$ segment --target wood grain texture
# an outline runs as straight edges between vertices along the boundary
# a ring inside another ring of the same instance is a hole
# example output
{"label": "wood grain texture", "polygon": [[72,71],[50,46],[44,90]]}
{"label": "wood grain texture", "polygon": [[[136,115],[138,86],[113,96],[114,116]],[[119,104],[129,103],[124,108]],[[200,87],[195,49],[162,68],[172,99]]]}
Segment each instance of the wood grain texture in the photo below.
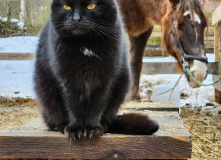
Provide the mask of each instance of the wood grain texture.
{"label": "wood grain texture", "polygon": [[35,58],[35,54],[33,53],[0,53],[0,60],[34,60]]}
{"label": "wood grain texture", "polygon": [[70,144],[66,137],[25,137],[20,137],[17,140],[14,138],[6,136],[0,138],[0,146],[4,146],[4,150],[0,149],[0,158],[21,158],[26,159],[33,158],[43,158],[58,159],[62,158],[81,159],[160,159],[183,158],[190,158],[191,154],[191,144],[188,142],[191,140],[185,137],[149,136],[117,136],[108,135],[95,139],[84,139],[79,141],[75,141]]}
{"label": "wood grain texture", "polygon": [[[144,136],[132,135],[106,134],[97,139],[83,139],[79,141],[74,141],[70,142],[65,136],[58,132],[48,132],[42,118],[39,118],[34,120],[22,127],[15,127],[5,131],[0,131],[0,158],[11,159],[21,158],[26,159],[46,158],[53,159],[186,159],[191,157],[191,150],[192,146],[191,141],[191,136],[184,126],[182,121],[177,111],[155,111],[147,109],[149,106],[153,108],[160,108],[164,105],[168,108],[169,104],[150,104],[146,103],[146,108],[144,103],[136,106],[143,106],[143,110],[137,111],[133,109],[134,102],[131,105],[127,104],[120,110],[120,114],[133,112],[138,113],[146,114],[160,124],[160,128],[158,132],[153,135],[142,135]],[[178,107],[173,104],[170,105],[173,107]]]}
{"label": "wood grain texture", "polygon": [[[177,68],[177,63],[175,62],[144,62],[143,64],[141,73],[144,74],[179,74],[183,73],[181,72],[177,69],[178,67]],[[208,70],[210,74],[218,74],[218,63],[217,63],[211,62],[213,63],[208,63],[207,66]]]}
{"label": "wood grain texture", "polygon": [[214,25],[219,22],[221,21],[221,5],[219,5],[213,13],[212,16],[212,25]]}
{"label": "wood grain texture", "polygon": [[220,103],[221,105],[221,91],[220,91],[216,89],[215,90],[215,101],[216,103]]}
{"label": "wood grain texture", "polygon": [[219,62],[219,58],[220,46],[220,41],[219,28],[218,23],[214,25],[214,50],[215,58],[215,62]]}
{"label": "wood grain texture", "polygon": [[152,103],[142,102],[138,102],[132,101],[134,102],[127,102],[123,104],[121,108],[129,110],[142,111],[146,110],[155,111],[177,111],[177,112],[179,111],[179,107],[174,103]]}

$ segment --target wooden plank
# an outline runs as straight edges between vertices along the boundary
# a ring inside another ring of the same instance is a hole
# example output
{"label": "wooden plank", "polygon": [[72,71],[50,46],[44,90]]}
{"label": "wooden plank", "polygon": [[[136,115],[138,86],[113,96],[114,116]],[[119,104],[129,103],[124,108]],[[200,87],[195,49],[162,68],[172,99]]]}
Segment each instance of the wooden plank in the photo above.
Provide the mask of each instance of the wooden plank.
{"label": "wooden plank", "polygon": [[208,53],[214,53],[214,47],[210,48],[211,47],[207,47],[206,49],[205,47],[205,52]]}
{"label": "wooden plank", "polygon": [[215,62],[219,62],[219,58],[220,46],[220,41],[219,28],[218,24],[219,23],[215,24],[214,29],[214,50],[215,58]]}
{"label": "wooden plank", "polygon": [[165,137],[167,136],[157,137],[149,136],[148,138],[144,136],[117,137],[109,136],[108,135],[95,140],[82,140],[78,142],[74,141],[71,147],[65,137],[29,137],[28,139],[25,137],[21,137],[17,140],[10,137],[1,137],[1,146],[5,145],[4,146],[4,150],[0,150],[0,157],[10,159],[8,158],[16,159],[14,158],[31,159],[42,159],[46,158],[53,159],[160,159],[174,159],[181,158],[185,157],[186,159],[191,157],[191,146],[189,142],[190,140],[189,138],[181,137]]}
{"label": "wooden plank", "polygon": [[[182,72],[177,69],[178,67],[177,68],[177,63],[175,62],[144,62],[142,68],[142,72],[140,73],[145,74],[181,74]],[[208,63],[207,68],[208,68],[208,72],[211,74],[218,74],[218,63],[214,63],[210,62],[212,63]]]}
{"label": "wooden plank", "polygon": [[[220,40],[221,36],[220,38],[219,27],[219,23],[216,23],[214,26],[214,50],[215,58],[215,62],[219,62],[218,65],[218,72],[221,76],[221,71],[220,66],[221,64],[220,59],[221,55],[219,54],[221,54],[220,49]],[[221,82],[218,82],[218,83],[214,85],[215,91],[215,102],[217,103],[221,103]],[[213,75],[213,79],[214,81],[218,78],[220,77],[217,75]]]}
{"label": "wooden plank", "polygon": [[0,60],[34,60],[35,58],[35,54],[33,53],[0,53]]}
{"label": "wooden plank", "polygon": [[221,13],[221,5],[219,5],[213,13],[212,16],[212,25],[214,25],[219,22],[221,21],[221,15],[220,17]]}
{"label": "wooden plank", "polygon": [[[28,124],[22,127],[13,128],[9,130],[0,132],[0,158],[13,159],[19,158],[26,159],[46,158],[55,159],[186,159],[191,157],[191,150],[192,146],[191,141],[191,137],[189,133],[183,125],[182,121],[177,112],[157,111],[145,111],[136,113],[148,114],[153,119],[157,121],[160,125],[159,131],[153,135],[141,135],[143,136],[132,135],[106,134],[98,139],[82,139],[84,140],[70,142],[65,136],[58,132],[47,131],[42,119],[40,118],[34,120]],[[128,113],[129,111],[122,111]]]}
{"label": "wooden plank", "polygon": [[221,105],[221,91],[220,91],[216,89],[215,90],[215,101],[216,103],[220,103]]}
{"label": "wooden plank", "polygon": [[123,104],[121,108],[126,109],[132,111],[130,110],[139,111],[143,111],[147,110],[152,111],[177,111],[177,112],[179,111],[179,107],[174,103],[152,103],[142,102],[138,102],[132,101],[134,102],[127,102]]}

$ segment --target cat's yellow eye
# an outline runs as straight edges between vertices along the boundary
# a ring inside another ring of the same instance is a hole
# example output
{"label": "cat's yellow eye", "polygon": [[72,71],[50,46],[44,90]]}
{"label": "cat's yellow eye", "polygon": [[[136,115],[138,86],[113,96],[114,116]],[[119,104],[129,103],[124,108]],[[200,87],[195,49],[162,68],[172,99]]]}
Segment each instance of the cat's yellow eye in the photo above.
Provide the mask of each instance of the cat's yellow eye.
{"label": "cat's yellow eye", "polygon": [[94,3],[90,4],[87,6],[88,11],[89,10],[94,9],[96,6],[96,4]]}
{"label": "cat's yellow eye", "polygon": [[66,10],[71,10],[71,7],[66,5],[63,5],[63,8]]}

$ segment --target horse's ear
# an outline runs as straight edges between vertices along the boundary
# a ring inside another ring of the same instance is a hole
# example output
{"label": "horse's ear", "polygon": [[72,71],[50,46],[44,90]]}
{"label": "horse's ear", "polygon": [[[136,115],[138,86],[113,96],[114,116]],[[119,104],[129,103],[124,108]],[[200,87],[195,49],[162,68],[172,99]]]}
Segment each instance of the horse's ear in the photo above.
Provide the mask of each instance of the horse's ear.
{"label": "horse's ear", "polygon": [[181,2],[179,1],[181,0],[169,0],[171,4],[172,7],[178,6],[176,5]]}

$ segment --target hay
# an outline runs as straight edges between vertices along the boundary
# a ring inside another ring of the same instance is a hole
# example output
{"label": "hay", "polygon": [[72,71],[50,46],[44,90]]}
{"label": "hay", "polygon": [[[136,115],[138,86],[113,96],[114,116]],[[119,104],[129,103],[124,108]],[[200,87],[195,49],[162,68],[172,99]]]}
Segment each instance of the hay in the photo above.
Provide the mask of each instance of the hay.
{"label": "hay", "polygon": [[37,106],[35,101],[31,99],[25,98],[13,98],[9,99],[4,97],[0,97],[0,130],[4,130],[8,129],[12,127],[19,126],[23,125],[40,116],[39,108]]}
{"label": "hay", "polygon": [[189,131],[191,133],[192,137],[193,144],[192,155],[192,159],[221,159],[221,114],[214,116],[210,115],[200,112],[201,110],[200,108],[190,109],[186,108],[182,108],[181,117],[183,119],[184,125]]}

